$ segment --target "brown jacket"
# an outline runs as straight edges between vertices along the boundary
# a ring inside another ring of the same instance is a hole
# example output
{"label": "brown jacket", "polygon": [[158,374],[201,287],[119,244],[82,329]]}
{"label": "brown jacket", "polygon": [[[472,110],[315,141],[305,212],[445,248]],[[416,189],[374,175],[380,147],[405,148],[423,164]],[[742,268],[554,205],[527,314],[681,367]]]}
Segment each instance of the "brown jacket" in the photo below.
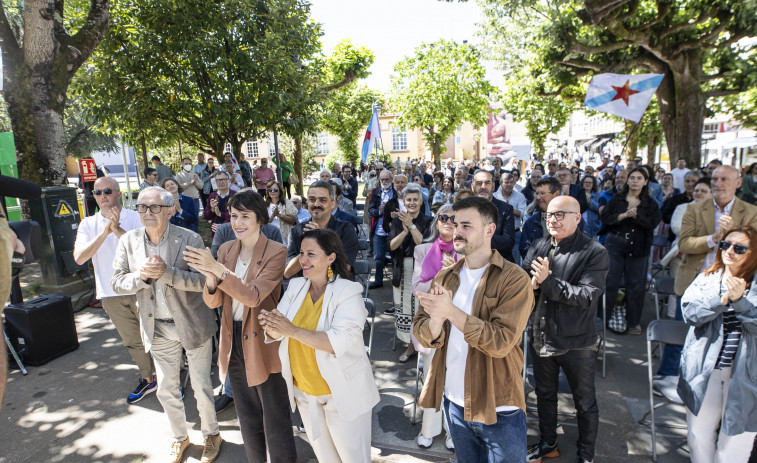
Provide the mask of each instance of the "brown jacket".
{"label": "brown jacket", "polygon": [[[489,266],[484,273],[476,291],[472,307],[472,314],[468,316],[464,331],[464,337],[469,346],[465,370],[465,408],[464,419],[491,425],[497,422],[496,407],[508,405],[517,406],[525,411],[525,399],[521,373],[523,366],[523,354],[519,344],[534,304],[534,295],[528,275],[519,267],[505,260],[497,251],[493,249]],[[446,320],[441,335],[433,340],[428,325],[429,317],[421,305],[413,321],[413,333],[423,347],[437,348],[419,402],[422,407],[440,409],[446,373],[447,340],[450,329],[450,322]],[[440,272],[433,280],[454,293],[459,287],[459,272],[465,258]]]}
{"label": "brown jacket", "polygon": [[[677,295],[681,296],[692,282],[699,272],[707,254],[711,251],[707,243],[707,236],[714,234],[715,218],[715,205],[712,199],[693,204],[687,207],[683,218],[678,245],[680,252],[684,254],[676,276],[674,289]],[[731,213],[734,227],[748,225],[757,229],[757,208],[735,197]]]}
{"label": "brown jacket", "polygon": [[271,373],[280,373],[279,342],[265,344],[263,330],[259,323],[258,316],[260,310],[275,310],[280,298],[281,286],[286,260],[287,249],[283,244],[266,239],[262,234],[255,245],[252,258],[245,280],[241,280],[233,273],[241,248],[241,242],[236,240],[225,243],[218,250],[218,261],[226,266],[230,271],[226,277],[218,286],[215,292],[211,294],[206,285],[203,295],[205,303],[210,307],[223,306],[221,321],[220,342],[218,360],[221,379],[226,376],[232,347],[233,327],[232,298],[243,303],[245,307],[242,328],[243,355],[245,360],[247,381],[248,386],[254,386],[265,382]]}

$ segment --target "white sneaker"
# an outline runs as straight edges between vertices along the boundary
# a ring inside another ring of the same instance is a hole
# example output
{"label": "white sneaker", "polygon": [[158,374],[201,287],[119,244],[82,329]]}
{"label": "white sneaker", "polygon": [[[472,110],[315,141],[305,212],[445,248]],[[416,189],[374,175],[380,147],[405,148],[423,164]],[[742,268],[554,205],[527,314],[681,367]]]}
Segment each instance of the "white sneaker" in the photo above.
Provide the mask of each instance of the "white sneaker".
{"label": "white sneaker", "polygon": [[450,435],[448,434],[447,433],[445,440],[445,445],[448,450],[454,450],[454,444]]}
{"label": "white sneaker", "polygon": [[417,438],[417,445],[423,448],[430,448],[433,443],[433,439],[424,437],[420,432]]}

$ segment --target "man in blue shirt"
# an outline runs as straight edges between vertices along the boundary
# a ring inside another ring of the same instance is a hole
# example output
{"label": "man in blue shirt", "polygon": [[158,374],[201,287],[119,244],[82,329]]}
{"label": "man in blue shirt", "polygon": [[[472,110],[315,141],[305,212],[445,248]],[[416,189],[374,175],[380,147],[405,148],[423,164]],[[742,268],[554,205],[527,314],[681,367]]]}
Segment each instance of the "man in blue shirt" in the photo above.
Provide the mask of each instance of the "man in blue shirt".
{"label": "man in blue shirt", "polygon": [[307,209],[307,207],[303,207],[302,201],[302,197],[298,195],[293,195],[291,199],[292,203],[298,208],[297,219],[298,223],[303,223],[307,222],[311,218],[310,214]]}

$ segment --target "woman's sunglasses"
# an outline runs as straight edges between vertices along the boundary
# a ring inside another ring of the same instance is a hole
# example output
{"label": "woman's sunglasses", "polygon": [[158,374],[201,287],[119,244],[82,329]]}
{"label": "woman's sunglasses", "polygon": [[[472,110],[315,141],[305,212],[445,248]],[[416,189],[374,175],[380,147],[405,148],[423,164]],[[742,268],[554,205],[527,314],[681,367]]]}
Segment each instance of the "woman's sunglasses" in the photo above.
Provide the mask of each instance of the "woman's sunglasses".
{"label": "woman's sunglasses", "polygon": [[267,191],[271,193],[276,193],[280,191],[278,188],[269,188]]}
{"label": "woman's sunglasses", "polygon": [[110,188],[106,188],[102,190],[97,189],[92,191],[93,195],[98,196],[102,195],[100,194],[110,195],[113,193],[113,189]]}
{"label": "woman's sunglasses", "polygon": [[442,214],[438,216],[440,221],[442,221],[444,223],[452,223],[454,224],[455,219],[455,215],[452,215]]}
{"label": "woman's sunglasses", "polygon": [[733,245],[733,251],[738,255],[743,255],[752,249],[743,245],[732,243],[728,241],[722,240],[719,243],[719,247],[721,251],[726,252]]}

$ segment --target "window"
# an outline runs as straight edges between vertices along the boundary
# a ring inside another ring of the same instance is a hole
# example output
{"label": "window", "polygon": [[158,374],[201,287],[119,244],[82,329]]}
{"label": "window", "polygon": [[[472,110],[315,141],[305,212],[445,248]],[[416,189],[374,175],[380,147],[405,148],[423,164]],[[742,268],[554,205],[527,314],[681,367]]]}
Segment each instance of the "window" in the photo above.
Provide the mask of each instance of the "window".
{"label": "window", "polygon": [[247,151],[247,157],[250,158],[257,158],[259,157],[258,150],[258,146],[257,141],[247,141],[246,145]]}
{"label": "window", "polygon": [[462,137],[458,136],[456,138],[456,144],[459,144],[457,145],[461,144],[461,138]]}
{"label": "window", "polygon": [[274,157],[276,153],[275,148],[275,142],[274,137],[271,133],[268,138],[269,150],[269,157]]}
{"label": "window", "polygon": [[703,126],[703,133],[707,134],[714,133],[718,133],[719,129],[720,123],[716,122],[711,122],[713,123],[705,123]]}
{"label": "window", "polygon": [[226,143],[224,149],[224,153],[227,152],[233,153],[232,145],[230,143]]}
{"label": "window", "polygon": [[317,135],[316,144],[316,156],[325,156],[329,154],[328,132],[321,132]]}
{"label": "window", "polygon": [[394,126],[392,128],[392,151],[407,151],[407,134],[405,130]]}

